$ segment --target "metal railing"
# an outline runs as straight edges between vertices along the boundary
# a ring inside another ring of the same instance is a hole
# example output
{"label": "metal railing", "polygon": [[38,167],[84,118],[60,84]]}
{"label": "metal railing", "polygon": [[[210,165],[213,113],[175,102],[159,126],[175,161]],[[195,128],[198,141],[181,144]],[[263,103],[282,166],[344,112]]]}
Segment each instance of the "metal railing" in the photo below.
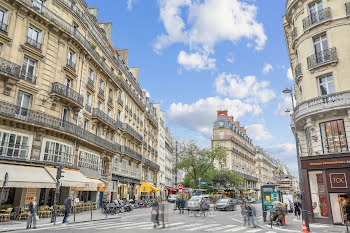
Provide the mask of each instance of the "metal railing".
{"label": "metal railing", "polygon": [[323,22],[331,19],[331,11],[330,7],[323,9],[311,14],[302,21],[303,23],[303,28],[304,30],[308,29],[312,26]]}
{"label": "metal railing", "polygon": [[338,61],[337,55],[336,48],[331,48],[329,49],[328,49],[318,52],[317,53],[312,55],[307,58],[308,69],[312,69],[328,63],[334,62]]}
{"label": "metal railing", "polygon": [[121,96],[120,98],[119,96],[117,101],[122,105],[124,105],[124,103],[122,99],[121,100]]}
{"label": "metal railing", "polygon": [[112,152],[121,152],[121,148],[119,144],[113,143],[101,138],[94,134],[72,123],[52,116],[42,112],[25,109],[15,105],[6,102],[0,101],[0,116],[31,123],[36,125],[61,131],[67,133],[76,137],[77,139],[86,141],[93,144]]}
{"label": "metal railing", "polygon": [[94,87],[94,81],[95,80],[88,78],[88,82],[87,82],[90,86]]}
{"label": "metal railing", "polygon": [[67,98],[74,102],[82,107],[83,107],[83,104],[84,100],[83,96],[77,93],[77,92],[70,88],[60,83],[56,82],[54,83],[52,83],[52,87],[51,92],[54,93],[58,94]]}
{"label": "metal railing", "polygon": [[295,75],[296,77],[295,78],[297,79],[302,76],[303,76],[303,74],[301,68],[301,63],[298,63],[295,68]]}
{"label": "metal railing", "polygon": [[[255,154],[255,150],[250,148],[244,144],[245,143],[237,139],[233,136],[227,135],[222,136],[224,137],[218,136],[213,136],[213,140],[230,140],[239,145],[248,151],[253,154]],[[245,142],[246,142],[246,140],[242,138]]]}
{"label": "metal railing", "polygon": [[86,104],[85,107],[86,111],[87,110],[90,114],[92,109],[91,105]]}
{"label": "metal railing", "polygon": [[0,72],[5,73],[14,77],[15,77],[19,79],[20,77],[21,70],[21,66],[9,61],[5,59],[0,57]]}
{"label": "metal railing", "polygon": [[103,96],[104,98],[104,90],[100,88],[99,89],[99,95]]}
{"label": "metal railing", "polygon": [[160,166],[154,162],[146,158],[144,158],[143,161],[144,164],[153,168],[157,170],[160,170]]}
{"label": "metal railing", "polygon": [[346,11],[346,15],[349,16],[350,16],[350,2],[346,2],[348,3],[345,3]]}
{"label": "metal railing", "polygon": [[143,141],[143,136],[141,135],[128,124],[127,123],[123,123],[123,127],[124,131],[128,132],[131,135],[140,141]]}
{"label": "metal railing", "polygon": [[76,65],[75,62],[68,58],[67,59],[67,66],[71,67],[72,69],[76,69]]}
{"label": "metal railing", "polygon": [[127,155],[139,161],[142,161],[142,155],[131,149],[129,147],[123,146],[122,149],[122,153]]}
{"label": "metal railing", "polygon": [[0,31],[1,31],[7,34],[7,31],[8,25],[4,23],[0,23]]}
{"label": "metal railing", "polygon": [[298,28],[294,27],[291,34],[292,40],[293,41],[297,38],[298,34],[297,36],[297,29]]}
{"label": "metal railing", "polygon": [[318,97],[302,102],[295,107],[295,116],[296,120],[298,120],[303,117],[307,116],[311,114],[318,113],[323,111],[327,111],[333,109],[348,108],[348,107],[350,103],[350,91],[346,91],[344,92],[340,92],[322,96]]}
{"label": "metal railing", "polygon": [[36,83],[36,77],[32,74],[31,74],[24,69],[26,67],[22,67],[21,74],[20,79],[21,77],[21,79],[34,84]]}
{"label": "metal railing", "polygon": [[36,40],[31,38],[32,37],[27,37],[26,43],[40,50],[41,50],[41,47],[43,45]]}
{"label": "metal railing", "polygon": [[115,120],[110,117],[105,113],[99,109],[98,108],[94,108],[92,113],[92,117],[95,117],[99,119],[112,128],[114,128],[116,130],[120,129],[121,130],[123,129],[122,124],[119,120]]}
{"label": "metal railing", "polygon": [[113,104],[113,98],[109,96],[108,98],[108,102],[109,104]]}

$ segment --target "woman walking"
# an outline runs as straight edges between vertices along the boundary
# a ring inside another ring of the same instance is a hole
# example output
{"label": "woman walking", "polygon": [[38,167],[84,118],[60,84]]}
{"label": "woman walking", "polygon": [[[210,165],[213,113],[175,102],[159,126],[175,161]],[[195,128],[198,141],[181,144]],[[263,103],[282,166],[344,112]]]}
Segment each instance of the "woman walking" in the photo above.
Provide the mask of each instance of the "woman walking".
{"label": "woman walking", "polygon": [[300,220],[301,210],[301,205],[297,199],[294,203],[294,208],[295,216],[297,216],[297,219]]}
{"label": "woman walking", "polygon": [[32,225],[34,229],[38,227],[36,227],[37,221],[37,205],[36,198],[35,195],[29,205],[28,219],[27,222],[27,229],[29,229]]}
{"label": "woman walking", "polygon": [[151,220],[154,224],[154,228],[158,227],[156,226],[161,224],[159,224],[159,204],[157,200],[155,199],[154,198],[152,205]]}

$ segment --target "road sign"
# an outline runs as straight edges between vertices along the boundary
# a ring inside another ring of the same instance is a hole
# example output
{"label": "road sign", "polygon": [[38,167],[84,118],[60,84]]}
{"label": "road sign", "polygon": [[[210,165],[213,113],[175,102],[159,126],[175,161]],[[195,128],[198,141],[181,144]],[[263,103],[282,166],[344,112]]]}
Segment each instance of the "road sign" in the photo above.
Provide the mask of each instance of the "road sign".
{"label": "road sign", "polygon": [[182,190],[183,189],[183,185],[181,184],[179,184],[178,187],[179,190]]}
{"label": "road sign", "polygon": [[207,182],[206,181],[202,181],[202,182],[199,183],[201,184],[207,184]]}

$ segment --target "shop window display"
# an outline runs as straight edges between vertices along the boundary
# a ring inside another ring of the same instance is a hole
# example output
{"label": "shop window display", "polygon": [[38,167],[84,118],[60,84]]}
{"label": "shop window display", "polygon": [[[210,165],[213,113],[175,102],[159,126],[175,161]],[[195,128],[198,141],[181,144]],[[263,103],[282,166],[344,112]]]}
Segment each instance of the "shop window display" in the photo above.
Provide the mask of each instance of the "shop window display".
{"label": "shop window display", "polygon": [[322,139],[323,148],[323,152],[326,153],[346,152],[348,151],[348,147],[345,132],[344,121],[342,120],[333,120],[335,121],[331,121],[320,123],[320,127]]}
{"label": "shop window display", "polygon": [[325,183],[323,179],[323,176],[321,171],[315,171],[313,172],[309,172],[310,188],[312,201],[312,205],[314,217],[328,217],[328,211],[326,195],[327,195],[325,188]]}

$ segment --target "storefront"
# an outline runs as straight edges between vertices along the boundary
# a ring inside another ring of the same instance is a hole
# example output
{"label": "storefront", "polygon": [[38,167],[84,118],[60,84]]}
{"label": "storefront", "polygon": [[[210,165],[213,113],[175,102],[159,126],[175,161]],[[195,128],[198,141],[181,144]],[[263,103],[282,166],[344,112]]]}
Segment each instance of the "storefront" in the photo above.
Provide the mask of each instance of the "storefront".
{"label": "storefront", "polygon": [[140,185],[141,181],[140,180],[128,177],[125,177],[113,174],[112,179],[116,184],[117,185],[117,189],[113,189],[117,191],[117,195],[115,194],[113,194],[113,198],[116,199],[134,199],[132,198],[138,199],[140,194],[139,193]]}
{"label": "storefront", "polygon": [[303,180],[306,181],[304,184],[308,215],[311,222],[334,224],[343,224],[346,218],[346,210],[348,205],[350,205],[350,154],[337,154],[335,155],[326,155],[311,157],[303,157],[301,160]]}
{"label": "storefront", "polygon": [[143,200],[143,198],[150,199],[151,197],[154,198],[156,197],[156,193],[161,191],[159,190],[161,189],[156,188],[153,184],[145,182],[141,182],[141,195]]}

